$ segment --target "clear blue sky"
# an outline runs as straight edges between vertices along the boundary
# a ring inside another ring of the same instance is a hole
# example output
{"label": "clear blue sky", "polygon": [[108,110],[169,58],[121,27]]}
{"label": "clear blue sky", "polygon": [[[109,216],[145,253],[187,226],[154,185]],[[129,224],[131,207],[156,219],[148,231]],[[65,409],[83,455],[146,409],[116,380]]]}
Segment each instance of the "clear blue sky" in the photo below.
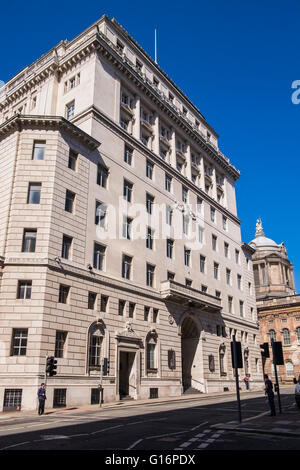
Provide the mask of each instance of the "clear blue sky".
{"label": "clear blue sky", "polygon": [[48,2],[15,0],[1,4],[1,53],[0,80],[6,81],[24,67],[30,64],[61,40],[73,38],[106,13],[110,18],[114,17],[154,59],[154,28],[157,28],[159,65],[187,95],[220,135],[220,148],[241,172],[241,177],[237,184],[238,215],[242,221],[242,240],[248,242],[254,238],[256,218],[262,217],[265,234],[279,243],[285,242],[290,260],[294,263],[296,286],[300,291],[299,211],[300,162],[299,155],[299,138],[300,106],[292,103],[292,82],[300,79],[300,2],[295,0],[261,0],[159,1],[143,2],[135,0],[128,2],[102,0],[85,2],[74,0],[70,3],[54,0]]}

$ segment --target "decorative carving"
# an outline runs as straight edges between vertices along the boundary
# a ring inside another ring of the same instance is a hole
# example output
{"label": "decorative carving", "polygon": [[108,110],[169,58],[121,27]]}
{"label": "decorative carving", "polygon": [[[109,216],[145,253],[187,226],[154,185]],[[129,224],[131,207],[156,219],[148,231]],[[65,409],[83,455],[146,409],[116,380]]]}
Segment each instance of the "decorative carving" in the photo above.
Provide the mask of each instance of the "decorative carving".
{"label": "decorative carving", "polygon": [[168,320],[169,324],[172,325],[173,325],[175,320],[174,319],[172,315],[169,315]]}

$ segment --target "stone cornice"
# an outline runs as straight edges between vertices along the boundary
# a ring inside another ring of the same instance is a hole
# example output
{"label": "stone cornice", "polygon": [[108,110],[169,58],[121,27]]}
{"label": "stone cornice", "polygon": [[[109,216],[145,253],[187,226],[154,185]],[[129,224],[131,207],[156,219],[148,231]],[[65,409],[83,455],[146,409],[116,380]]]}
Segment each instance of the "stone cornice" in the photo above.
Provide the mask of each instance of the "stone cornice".
{"label": "stone cornice", "polygon": [[32,127],[39,127],[63,130],[68,132],[74,136],[78,138],[88,147],[93,150],[99,147],[101,145],[98,141],[69,121],[62,117],[56,116],[21,115],[17,114],[8,120],[3,123],[0,127],[0,141],[2,137],[15,130],[21,130],[25,128]]}
{"label": "stone cornice", "polygon": [[242,249],[243,249],[252,255],[255,253],[255,249],[251,247],[251,246],[244,242],[241,245]]}
{"label": "stone cornice", "polygon": [[179,180],[182,184],[205,200],[212,206],[239,225],[241,224],[240,219],[233,214],[227,209],[212,198],[190,180],[181,174],[178,170],[167,163],[161,158],[149,149],[140,141],[130,134],[129,134],[119,125],[104,114],[95,106],[91,106],[74,118],[71,122],[76,122],[88,117],[90,114],[101,123],[105,125],[127,142],[130,145],[137,148],[141,152],[152,159],[155,163],[162,167],[167,173]]}

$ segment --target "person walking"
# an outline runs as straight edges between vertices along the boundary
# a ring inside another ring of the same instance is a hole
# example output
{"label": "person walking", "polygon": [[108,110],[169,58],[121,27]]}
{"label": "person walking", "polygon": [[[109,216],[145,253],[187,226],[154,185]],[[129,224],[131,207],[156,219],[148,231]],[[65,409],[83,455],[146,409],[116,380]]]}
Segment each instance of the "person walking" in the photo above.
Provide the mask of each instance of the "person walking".
{"label": "person walking", "polygon": [[268,416],[276,416],[276,412],[274,398],[273,385],[271,380],[269,379],[267,374],[264,375],[265,383],[265,395],[267,395],[270,409],[271,414]]}
{"label": "person walking", "polygon": [[294,381],[295,385],[296,383],[295,394],[295,400],[298,408],[300,409],[300,377],[299,375],[298,380],[297,382],[295,378]]}
{"label": "person walking", "polygon": [[38,390],[38,397],[39,403],[38,414],[41,415],[44,413],[45,401],[47,398],[46,399],[46,394],[45,383],[42,383],[40,388]]}
{"label": "person walking", "polygon": [[245,384],[246,388],[246,390],[249,390],[249,380],[247,376],[245,376],[243,380]]}

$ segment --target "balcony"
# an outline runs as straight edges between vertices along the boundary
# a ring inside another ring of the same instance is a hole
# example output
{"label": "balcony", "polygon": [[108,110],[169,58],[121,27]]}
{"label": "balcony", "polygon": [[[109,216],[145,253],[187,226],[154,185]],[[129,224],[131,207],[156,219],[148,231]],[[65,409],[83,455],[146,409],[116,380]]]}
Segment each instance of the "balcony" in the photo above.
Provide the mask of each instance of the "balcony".
{"label": "balcony", "polygon": [[141,118],[141,124],[151,135],[153,132],[152,125],[148,120]]}
{"label": "balcony", "polygon": [[130,106],[127,104],[121,101],[121,109],[126,113],[128,117],[132,118],[134,114],[134,113]]}
{"label": "balcony", "polygon": [[221,299],[202,292],[197,290],[190,287],[185,286],[174,281],[169,280],[161,282],[161,287],[160,291],[161,295],[164,300],[169,300],[181,304],[186,307],[191,306],[189,307],[199,308],[207,312],[216,313],[221,311]]}

